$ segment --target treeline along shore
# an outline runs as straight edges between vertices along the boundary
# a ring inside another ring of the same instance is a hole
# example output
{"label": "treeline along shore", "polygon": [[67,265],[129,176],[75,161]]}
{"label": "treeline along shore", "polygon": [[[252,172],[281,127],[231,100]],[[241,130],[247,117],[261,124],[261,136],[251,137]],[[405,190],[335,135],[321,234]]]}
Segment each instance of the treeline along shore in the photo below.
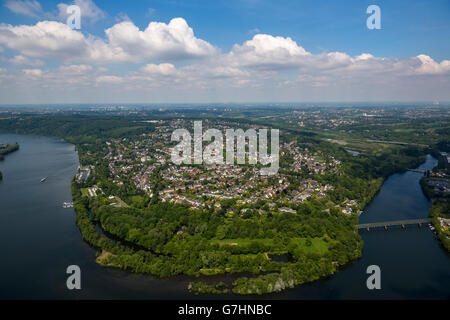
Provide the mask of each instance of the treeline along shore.
{"label": "treeline along shore", "polygon": [[445,249],[450,253],[450,232],[449,228],[450,224],[450,171],[449,156],[447,152],[433,152],[433,154],[438,160],[438,164],[431,172],[427,171],[421,179],[420,184],[425,195],[428,199],[432,201],[432,206],[430,207],[429,214],[437,235]]}
{"label": "treeline along shore", "polygon": [[[18,150],[19,148],[19,144],[17,143],[13,144],[1,144],[0,147],[0,161],[2,161],[4,160],[6,155]],[[3,178],[3,175],[1,171],[0,172],[0,180],[4,179]]]}

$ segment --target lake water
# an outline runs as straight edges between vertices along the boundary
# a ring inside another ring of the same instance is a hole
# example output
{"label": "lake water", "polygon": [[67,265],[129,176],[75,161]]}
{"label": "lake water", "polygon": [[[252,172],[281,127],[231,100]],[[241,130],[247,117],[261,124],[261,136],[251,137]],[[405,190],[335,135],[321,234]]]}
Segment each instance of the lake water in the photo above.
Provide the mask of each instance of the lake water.
{"label": "lake water", "polygon": [[[78,159],[74,146],[53,138],[1,134],[0,143],[20,143],[20,150],[7,156],[0,166],[4,178],[0,185],[0,299],[190,299],[207,298],[211,296],[196,296],[189,293],[186,286],[193,278],[179,277],[167,279],[156,279],[150,276],[132,274],[114,269],[105,269],[95,264],[95,251],[81,239],[80,233],[75,224],[75,213],[73,209],[62,209],[62,203],[71,200],[70,182],[78,167]],[[346,267],[332,277],[261,298],[276,299],[445,299],[450,299],[450,259],[428,227],[409,227],[405,230],[399,229],[385,231],[361,232],[365,244],[362,258]],[[421,173],[407,172],[389,177],[378,194],[360,217],[361,223],[427,217],[430,203],[424,196],[418,183]],[[80,266],[82,274],[82,290],[69,291],[66,287],[66,267],[74,264]],[[366,288],[366,267],[372,264],[380,265],[382,290],[371,291]],[[437,161],[429,156],[420,169],[431,169]],[[212,297],[218,299],[235,298],[252,298],[230,295]],[[43,177],[48,177],[44,183],[39,182]]]}

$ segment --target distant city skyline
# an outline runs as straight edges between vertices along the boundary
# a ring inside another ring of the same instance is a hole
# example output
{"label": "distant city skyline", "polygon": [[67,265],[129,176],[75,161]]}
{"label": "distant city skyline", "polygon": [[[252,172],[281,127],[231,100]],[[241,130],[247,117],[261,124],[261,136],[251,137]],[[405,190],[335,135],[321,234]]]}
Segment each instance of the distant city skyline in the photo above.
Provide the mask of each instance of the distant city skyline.
{"label": "distant city skyline", "polygon": [[[0,6],[0,104],[119,103],[205,103],[312,102],[373,102],[450,101],[450,41],[450,3],[446,1],[345,1],[270,1],[266,0],[194,1],[107,1],[77,0],[73,2],[61,0],[2,0]],[[378,5],[381,11],[381,30],[369,30],[366,25],[368,5]],[[81,30],[72,29],[66,25],[68,5],[77,4],[81,10]]]}

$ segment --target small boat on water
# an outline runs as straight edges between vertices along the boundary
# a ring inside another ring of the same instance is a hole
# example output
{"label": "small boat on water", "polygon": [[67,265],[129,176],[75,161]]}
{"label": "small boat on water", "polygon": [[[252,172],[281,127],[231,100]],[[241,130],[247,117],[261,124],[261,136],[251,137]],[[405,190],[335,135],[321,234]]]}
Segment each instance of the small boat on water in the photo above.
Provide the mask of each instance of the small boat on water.
{"label": "small boat on water", "polygon": [[45,177],[40,180],[41,183],[47,181],[45,180],[49,177]]}
{"label": "small boat on water", "polygon": [[65,208],[72,208],[74,207],[73,202],[64,202],[62,207]]}

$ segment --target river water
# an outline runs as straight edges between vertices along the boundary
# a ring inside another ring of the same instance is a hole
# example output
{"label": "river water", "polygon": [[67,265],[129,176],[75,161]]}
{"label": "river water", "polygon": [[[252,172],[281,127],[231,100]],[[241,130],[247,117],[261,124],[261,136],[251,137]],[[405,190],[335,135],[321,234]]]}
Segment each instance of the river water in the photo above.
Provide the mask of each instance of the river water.
{"label": "river water", "polygon": [[[7,156],[0,166],[4,178],[0,185],[0,299],[188,299],[207,298],[211,296],[194,296],[187,291],[187,285],[192,279],[183,276],[167,279],[156,279],[150,276],[132,274],[114,269],[105,269],[95,264],[95,251],[81,239],[80,233],[75,224],[75,213],[73,209],[62,209],[62,202],[71,200],[70,182],[78,167],[78,158],[74,146],[54,138],[18,135],[1,134],[0,143],[20,143],[20,150]],[[450,299],[450,258],[428,227],[409,227],[405,230],[399,229],[360,232],[365,244],[362,258],[346,267],[331,277],[279,293],[259,298],[279,299]],[[419,185],[420,173],[407,172],[389,177],[378,194],[360,217],[361,223],[427,217],[430,203],[424,196]],[[66,267],[76,264],[81,268],[82,290],[69,291],[66,287]],[[366,287],[366,267],[373,264],[381,267],[381,290],[370,291]],[[419,169],[431,169],[438,161],[428,155],[426,162]],[[235,298],[252,298],[230,295],[212,297],[218,299]],[[43,177],[48,177],[44,183],[39,182]]]}

